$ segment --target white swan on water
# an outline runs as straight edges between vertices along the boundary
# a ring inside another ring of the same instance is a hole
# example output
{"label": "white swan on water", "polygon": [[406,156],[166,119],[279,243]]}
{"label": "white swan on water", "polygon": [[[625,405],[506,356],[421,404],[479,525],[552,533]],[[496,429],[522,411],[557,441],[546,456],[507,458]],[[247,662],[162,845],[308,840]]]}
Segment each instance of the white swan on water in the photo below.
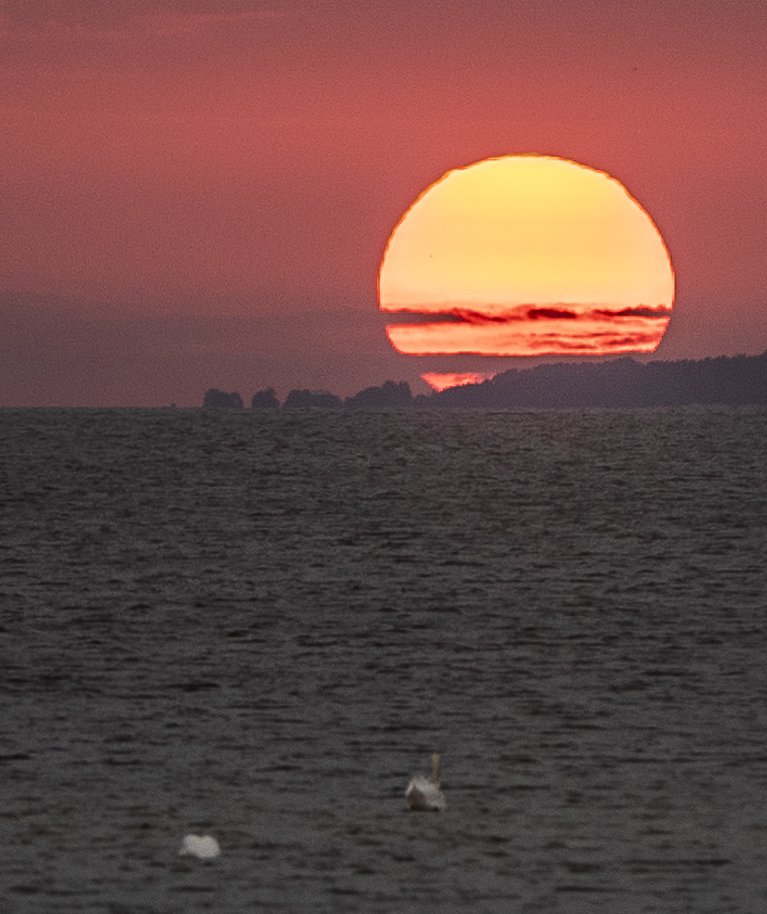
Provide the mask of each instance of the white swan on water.
{"label": "white swan on water", "polygon": [[204,835],[188,834],[184,836],[181,847],[179,851],[179,856],[193,856],[199,859],[213,859],[221,855],[221,851],[220,846],[217,840],[213,837],[209,835]]}
{"label": "white swan on water", "polygon": [[405,791],[405,797],[409,809],[421,811],[443,811],[446,807],[446,801],[441,789],[440,777],[441,761],[439,753],[432,753],[431,758],[431,771],[428,776],[416,775],[412,777]]}

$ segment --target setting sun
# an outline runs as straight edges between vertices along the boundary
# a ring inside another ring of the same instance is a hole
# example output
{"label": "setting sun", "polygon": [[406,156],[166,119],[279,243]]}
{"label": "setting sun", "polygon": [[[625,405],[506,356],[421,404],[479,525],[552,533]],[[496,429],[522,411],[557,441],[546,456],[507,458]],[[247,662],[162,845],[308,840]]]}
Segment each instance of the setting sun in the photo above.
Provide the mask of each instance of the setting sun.
{"label": "setting sun", "polygon": [[412,355],[476,354],[485,356],[598,355],[655,351],[669,323],[674,295],[674,273],[663,238],[648,214],[617,180],[607,174],[564,159],[547,156],[521,155],[490,159],[448,172],[418,197],[403,216],[388,240],[379,273],[379,308],[398,321],[387,326],[387,335],[397,351]]}

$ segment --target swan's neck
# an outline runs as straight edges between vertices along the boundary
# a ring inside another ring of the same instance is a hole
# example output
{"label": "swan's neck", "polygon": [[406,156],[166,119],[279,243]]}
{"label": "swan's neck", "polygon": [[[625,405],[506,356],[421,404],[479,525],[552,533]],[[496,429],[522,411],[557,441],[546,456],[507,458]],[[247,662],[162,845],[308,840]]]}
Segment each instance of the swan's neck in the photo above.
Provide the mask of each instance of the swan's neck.
{"label": "swan's neck", "polygon": [[431,771],[429,779],[433,784],[438,785],[440,784],[441,765],[441,759],[439,753],[433,753],[431,757]]}

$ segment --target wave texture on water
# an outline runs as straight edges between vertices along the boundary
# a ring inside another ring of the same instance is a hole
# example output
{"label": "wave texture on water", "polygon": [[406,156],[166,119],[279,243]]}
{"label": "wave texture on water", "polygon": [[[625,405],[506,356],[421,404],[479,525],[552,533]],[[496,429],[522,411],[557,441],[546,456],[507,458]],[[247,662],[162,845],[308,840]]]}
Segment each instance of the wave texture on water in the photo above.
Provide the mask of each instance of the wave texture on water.
{"label": "wave texture on water", "polygon": [[[0,575],[3,739],[0,748],[4,865],[0,879],[6,914],[301,911],[648,912],[757,912],[767,900],[767,691],[765,442],[767,412],[759,409],[427,413],[0,410]],[[443,753],[444,814],[408,813],[402,793],[411,774],[425,770],[430,751]],[[209,863],[177,855],[186,833],[214,834],[223,854]]]}

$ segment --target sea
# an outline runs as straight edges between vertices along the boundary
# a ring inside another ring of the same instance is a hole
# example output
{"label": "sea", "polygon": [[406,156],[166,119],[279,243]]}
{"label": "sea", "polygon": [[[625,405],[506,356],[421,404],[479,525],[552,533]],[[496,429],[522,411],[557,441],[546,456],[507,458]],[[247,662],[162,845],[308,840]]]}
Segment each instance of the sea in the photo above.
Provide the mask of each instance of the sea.
{"label": "sea", "polygon": [[[507,411],[0,410],[0,910],[5,914],[239,914],[243,912],[430,912],[599,914],[761,914],[767,904],[767,409],[695,407],[678,409]],[[411,774],[428,772],[431,752],[441,753],[445,812],[409,812],[403,795]],[[211,861],[178,854],[185,834],[215,836],[222,854]]]}

